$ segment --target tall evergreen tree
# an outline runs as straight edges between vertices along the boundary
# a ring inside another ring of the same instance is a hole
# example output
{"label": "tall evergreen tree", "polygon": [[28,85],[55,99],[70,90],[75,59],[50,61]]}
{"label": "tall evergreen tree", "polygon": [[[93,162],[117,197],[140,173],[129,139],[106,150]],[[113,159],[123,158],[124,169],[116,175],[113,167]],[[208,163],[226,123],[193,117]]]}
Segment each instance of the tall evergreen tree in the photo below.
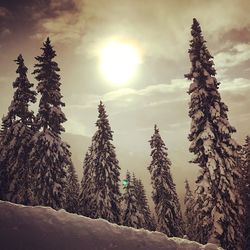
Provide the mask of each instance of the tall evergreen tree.
{"label": "tall evergreen tree", "polygon": [[61,140],[60,134],[65,130],[61,124],[67,120],[61,108],[61,107],[65,105],[62,101],[62,96],[60,92],[60,77],[58,73],[60,70],[57,63],[53,60],[56,55],[56,53],[51,44],[51,43],[48,37],[41,50],[43,51],[42,56],[37,56],[35,60],[39,63],[35,64],[35,69],[33,73],[38,83],[37,90],[41,95],[38,112],[36,119],[36,123],[37,131],[32,140],[33,147],[30,156],[30,162],[33,171],[35,187],[34,194],[38,205],[50,206],[56,209],[64,208],[65,203],[66,179],[66,171],[71,162],[70,157],[69,146]]}
{"label": "tall evergreen tree", "polygon": [[28,156],[30,149],[30,140],[33,134],[32,125],[34,116],[32,111],[29,111],[29,106],[30,102],[34,103],[36,100],[36,92],[30,89],[34,86],[29,81],[27,77],[27,68],[24,63],[22,55],[19,55],[15,61],[18,66],[16,72],[18,76],[13,84],[13,88],[16,89],[10,106],[8,110],[8,114],[3,118],[2,129],[0,133],[0,178],[0,198],[6,200],[17,203],[28,205],[32,203],[31,183],[32,185],[30,169],[28,162]]}
{"label": "tall evergreen tree", "polygon": [[152,224],[153,226],[151,231],[156,231],[157,226],[156,217],[154,213],[152,215]]}
{"label": "tall evergreen tree", "polygon": [[79,205],[78,203],[79,193],[80,186],[79,185],[77,175],[73,164],[72,161],[67,170],[67,175],[66,180],[67,180],[66,199],[66,203],[65,207],[66,211],[70,212],[71,213],[78,213],[78,209]]}
{"label": "tall evergreen tree", "polygon": [[152,197],[155,204],[155,210],[157,217],[157,226],[156,230],[164,233],[171,237],[172,236],[179,237],[183,236],[183,225],[179,202],[176,191],[175,185],[173,182],[172,176],[170,170],[171,163],[168,157],[167,149],[159,133],[159,130],[155,124],[154,133],[149,142],[152,150],[151,154],[152,160],[148,168],[150,172],[151,176],[151,181],[153,188],[153,193]]}
{"label": "tall evergreen tree", "polygon": [[83,165],[83,177],[81,182],[81,186],[79,198],[79,214],[92,218],[95,218],[96,205],[95,200],[95,181],[94,176],[95,172],[93,168],[92,162],[92,158],[93,154],[92,146],[90,146],[85,156],[84,162]]}
{"label": "tall evergreen tree", "polygon": [[98,107],[98,119],[96,123],[97,128],[98,128],[92,139],[92,143],[89,152],[86,156],[84,166],[84,173],[82,183],[80,210],[86,210],[82,213],[93,218],[102,218],[114,223],[120,224],[120,200],[119,181],[120,171],[119,163],[116,157],[115,148],[112,143],[113,137],[113,132],[111,130],[105,108],[101,101]]}
{"label": "tall evergreen tree", "polygon": [[245,229],[245,236],[246,240],[245,245],[245,249],[250,249],[250,138],[248,135],[245,140],[245,143],[243,147],[243,162],[242,160],[243,168],[243,193],[242,197],[244,197],[245,210],[244,223],[246,224]]}
{"label": "tall evergreen tree", "polygon": [[9,184],[9,179],[7,174],[8,164],[9,155],[11,154],[11,150],[9,149],[10,143],[13,139],[11,135],[12,133],[10,132],[12,125],[14,122],[14,118],[10,116],[10,112],[5,116],[3,116],[2,121],[0,135],[0,199],[3,200],[8,200],[7,196],[8,192]]}
{"label": "tall evergreen tree", "polygon": [[192,162],[197,164],[200,168],[200,173],[197,180],[196,199],[194,210],[199,214],[199,219],[202,223],[197,227],[200,234],[199,240],[201,243],[212,242],[217,243],[226,249],[240,249],[241,241],[242,237],[239,222],[239,217],[242,212],[242,204],[235,185],[236,179],[241,177],[237,169],[236,163],[238,144],[231,138],[231,134],[237,130],[229,124],[227,113],[228,108],[221,100],[218,90],[219,84],[215,77],[216,72],[213,66],[213,59],[206,46],[206,42],[203,38],[201,29],[198,22],[194,17],[191,31],[192,39],[190,44],[189,55],[192,66],[189,74],[185,75],[192,82],[189,89],[191,100],[189,107],[189,115],[192,120],[191,125],[191,131],[189,135],[189,140],[191,141],[190,152],[195,153],[195,158]]}
{"label": "tall evergreen tree", "polygon": [[141,215],[142,213],[143,222],[142,226],[143,228],[151,231],[155,230],[155,227],[154,222],[152,218],[147,198],[144,187],[141,180],[134,177],[133,180],[135,188],[135,195],[137,204],[137,208],[140,213]]}
{"label": "tall evergreen tree", "polygon": [[9,127],[11,123],[10,124],[9,117],[7,116],[2,118],[2,121],[0,133],[0,200],[6,200],[7,190],[8,183],[7,178],[7,172],[6,174],[7,167],[6,162],[7,158],[6,153],[5,137],[7,133]]}
{"label": "tall evergreen tree", "polygon": [[128,180],[128,184],[124,189],[124,193],[122,197],[122,205],[123,209],[122,218],[123,225],[126,226],[136,228],[143,228],[145,225],[145,221],[143,217],[143,215],[140,211],[139,206],[138,208],[138,203],[136,191],[135,176],[134,178],[130,175],[129,171],[127,171],[126,176],[127,182]]}
{"label": "tall evergreen tree", "polygon": [[194,204],[194,198],[188,182],[186,179],[185,184],[185,191],[186,189],[184,201],[185,207],[185,223],[186,227],[185,228],[186,234],[190,240],[194,240],[195,236],[194,225],[194,220],[196,224],[199,221],[196,221],[196,217],[194,214],[193,208]]}

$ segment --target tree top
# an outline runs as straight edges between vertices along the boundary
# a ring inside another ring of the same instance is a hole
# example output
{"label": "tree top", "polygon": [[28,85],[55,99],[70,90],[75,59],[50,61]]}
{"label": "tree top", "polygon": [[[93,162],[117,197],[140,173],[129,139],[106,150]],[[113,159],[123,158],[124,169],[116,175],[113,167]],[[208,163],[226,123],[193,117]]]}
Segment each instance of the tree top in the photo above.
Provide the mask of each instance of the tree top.
{"label": "tree top", "polygon": [[157,133],[159,133],[159,129],[155,123],[154,128],[155,133],[159,134]]}

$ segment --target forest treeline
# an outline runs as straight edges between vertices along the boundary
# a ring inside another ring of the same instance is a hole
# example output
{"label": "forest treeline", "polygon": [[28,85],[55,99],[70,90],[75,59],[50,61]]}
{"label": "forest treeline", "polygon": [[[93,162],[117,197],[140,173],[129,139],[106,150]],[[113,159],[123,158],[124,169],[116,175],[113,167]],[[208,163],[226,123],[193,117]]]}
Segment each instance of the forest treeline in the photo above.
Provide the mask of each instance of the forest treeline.
{"label": "forest treeline", "polygon": [[[162,232],[169,236],[185,237],[203,243],[212,242],[229,250],[250,249],[250,136],[246,137],[245,145],[241,146],[231,137],[236,130],[228,121],[228,107],[222,102],[212,56],[208,50],[198,21],[194,17],[191,29],[192,40],[190,42],[189,56],[191,64],[190,72],[184,76],[191,81],[188,93],[190,97],[189,108],[189,116],[191,120],[191,129],[188,137],[190,142],[190,152],[194,154],[192,162],[200,168],[193,192],[186,180],[185,211],[183,216],[170,169],[172,163],[168,157],[168,150],[160,135],[159,128],[155,125],[153,134],[149,142],[151,149],[151,162],[147,169],[151,175],[152,197],[155,207],[155,214],[150,211],[146,194],[142,181],[128,171],[126,175],[126,185],[120,191],[120,169],[113,142],[113,134],[103,102],[98,105],[98,117],[96,123],[96,131],[84,157],[82,182],[79,183],[71,157],[70,146],[60,138],[64,130],[63,123],[67,120],[61,108],[66,105],[62,101],[59,67],[55,60],[56,54],[49,38],[43,43],[41,55],[36,57],[33,73],[37,82],[36,91],[27,78],[27,69],[21,54],[15,61],[17,65],[17,78],[13,83],[14,95],[7,113],[2,119],[2,126],[0,132],[0,199],[20,204],[49,206],[55,209],[63,208],[69,212],[76,213],[93,218],[102,218],[116,224]],[[30,104],[38,101],[38,110],[37,115],[30,109]],[[37,93],[41,97],[37,101]]]}

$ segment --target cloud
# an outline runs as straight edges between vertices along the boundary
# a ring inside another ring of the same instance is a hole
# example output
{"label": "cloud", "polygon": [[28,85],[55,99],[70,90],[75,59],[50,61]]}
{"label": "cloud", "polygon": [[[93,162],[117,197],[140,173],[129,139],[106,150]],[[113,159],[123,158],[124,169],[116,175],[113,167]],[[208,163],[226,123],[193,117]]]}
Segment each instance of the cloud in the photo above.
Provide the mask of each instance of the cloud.
{"label": "cloud", "polygon": [[[181,115],[186,112],[185,108],[179,108],[174,116],[171,114],[174,108],[181,107],[187,103],[188,95],[186,92],[188,88],[188,84],[186,80],[182,79],[174,79],[168,84],[151,85],[141,89],[128,88],[124,88],[108,92],[103,95],[87,95],[83,97],[77,96],[73,99],[78,99],[78,104],[71,103],[73,104],[66,106],[66,117],[69,113],[70,119],[74,119],[74,123],[72,126],[68,125],[67,130],[68,132],[76,134],[82,124],[88,129],[82,130],[85,135],[91,136],[94,130],[91,126],[86,125],[86,120],[95,122],[97,113],[97,107],[101,99],[107,108],[108,113],[112,118],[112,125],[124,127],[125,123],[127,128],[123,131],[129,131],[133,126],[137,129],[148,126],[156,121],[165,119],[163,114],[174,117],[173,121],[170,122],[169,129],[174,130],[177,126],[170,126],[173,123],[185,120],[185,115]],[[83,118],[79,114],[85,114]],[[79,100],[83,100],[80,104]],[[145,115],[150,113],[150,116]],[[122,125],[116,125],[122,123]]]}
{"label": "cloud", "polygon": [[186,97],[186,92],[188,88],[189,84],[187,80],[183,79],[174,79],[170,81],[170,84],[165,84],[149,85],[146,87],[141,89],[127,88],[122,88],[112,91],[108,92],[103,95],[97,96],[99,95],[87,95],[85,98],[85,103],[87,104],[81,105],[74,105],[74,107],[83,108],[95,108],[98,104],[101,99],[104,103],[111,102],[117,102],[117,106],[130,106],[130,104],[138,99],[142,99],[148,101],[155,98],[159,97],[158,102],[154,102],[154,106],[158,105],[156,104],[166,103],[166,100],[160,100],[168,96],[167,102],[176,101],[176,99],[183,98],[183,95],[176,96],[175,93],[183,93]]}
{"label": "cloud", "polygon": [[[237,9],[235,1],[226,0],[216,1],[199,1],[195,0],[187,1],[182,0],[178,1],[159,0],[155,1],[113,0],[87,0],[83,1],[79,0],[61,0],[48,1],[47,6],[34,4],[32,13],[34,21],[36,23],[36,31],[30,36],[34,39],[43,40],[49,35],[53,42],[67,45],[76,55],[72,56],[84,56],[86,60],[90,59],[98,60],[100,48],[106,43],[111,40],[118,40],[133,43],[138,47],[142,54],[142,68],[146,71],[142,73],[146,79],[152,78],[154,83],[166,81],[173,77],[182,77],[175,75],[168,75],[172,68],[189,64],[187,51],[189,47],[189,40],[191,39],[190,30],[193,17],[197,17],[201,24],[204,36],[208,43],[208,47],[211,53],[215,54],[219,52],[217,66],[222,64],[226,66],[237,65],[223,49],[232,47],[237,43],[241,42],[240,37],[246,27],[250,27],[250,17],[247,10],[248,1],[244,0],[238,0]],[[222,76],[228,73],[224,70],[224,66],[219,66],[218,70]],[[168,69],[164,69],[164,64],[171,64]],[[237,60],[241,60],[242,53],[238,56]],[[248,39],[243,36],[242,40]],[[237,40],[232,38],[238,36]],[[145,79],[141,79],[141,81],[145,82]],[[35,10],[34,6],[38,6]]]}
{"label": "cloud", "polygon": [[[186,56],[190,34],[190,29],[193,17],[197,17],[201,24],[205,38],[209,38],[209,45],[217,51],[221,50],[226,44],[225,40],[230,39],[232,30],[239,30],[250,25],[250,19],[247,8],[248,0],[239,0],[235,9],[235,1],[224,0],[218,1],[199,1],[195,0],[187,1],[181,0],[176,2],[163,0],[154,1],[114,0],[87,0],[83,1],[79,0],[65,0],[61,1],[57,0],[50,0],[47,5],[42,5],[34,4],[32,13],[34,19],[37,20],[37,32],[31,37],[38,38],[45,37],[49,35],[58,42],[67,44],[72,43],[78,44],[75,49],[76,53],[88,55],[95,57],[97,48],[103,45],[103,43],[113,39],[132,41],[138,45],[144,54],[148,57],[158,58],[162,57],[172,61],[176,61]],[[220,42],[223,37],[224,43]]]}
{"label": "cloud", "polygon": [[[155,122],[161,127],[163,132],[168,134],[180,131],[187,134],[190,121],[188,115],[188,104],[190,97],[187,92],[190,82],[184,79],[172,79],[169,84],[164,84],[150,85],[141,89],[129,88],[123,88],[108,92],[102,95],[97,95],[75,96],[74,99],[77,100],[77,104],[73,104],[66,106],[66,117],[69,113],[70,119],[74,120],[73,124],[67,126],[67,131],[75,134],[80,133],[88,136],[92,136],[95,130],[94,124],[97,118],[97,107],[100,100],[103,100],[111,120],[112,127],[119,128],[119,136],[123,136],[122,133],[126,134],[130,131],[136,130],[140,133],[149,133],[152,129]],[[229,106],[229,117],[233,124],[240,128],[240,136],[243,136],[246,129],[240,122],[250,115],[248,108],[250,104],[248,96],[250,95],[250,79],[244,78],[239,78],[231,79],[227,78],[222,80],[219,90],[222,96],[222,100]],[[79,114],[84,114],[84,116],[79,116]]]}
{"label": "cloud", "polygon": [[229,68],[237,66],[249,60],[250,58],[250,44],[242,43],[234,45],[231,49],[221,52],[217,54],[216,55],[214,60],[217,67],[220,68]]}
{"label": "cloud", "polygon": [[173,79],[175,80],[171,80],[170,84],[166,84],[150,85],[145,88],[138,91],[138,95],[144,96],[148,96],[153,95],[156,93],[163,94],[172,93],[181,89],[185,89],[187,86],[187,81],[184,79]]}
{"label": "cloud", "polygon": [[236,78],[234,79],[224,79],[221,81],[220,90],[223,91],[235,91],[237,92],[242,91],[246,91],[246,90],[250,91],[250,79],[242,78]]}
{"label": "cloud", "polygon": [[235,28],[231,29],[223,34],[222,37],[223,40],[230,41],[234,43],[240,43],[244,42],[245,43],[249,43],[250,41],[250,26],[246,26],[248,27]]}
{"label": "cloud", "polygon": [[10,35],[11,34],[11,30],[8,28],[2,28],[0,32],[0,37],[3,38],[4,38]]}
{"label": "cloud", "polygon": [[10,11],[6,8],[0,6],[0,39],[6,38],[7,37],[12,33],[9,27],[7,26],[10,26],[6,23],[12,18],[12,15]]}
{"label": "cloud", "polygon": [[106,93],[108,94],[103,95],[103,99],[107,101],[111,101],[123,98],[127,96],[139,96],[146,97],[153,96],[159,94],[167,94],[177,92],[181,90],[182,90],[186,89],[188,85],[187,86],[188,82],[184,79],[174,79],[172,80],[171,80],[170,84],[165,84],[149,85],[146,87],[138,90],[130,88],[125,88],[110,92]]}
{"label": "cloud", "polygon": [[[144,88],[138,90],[130,88],[124,88],[117,90],[109,92],[102,96],[101,99],[108,102],[109,101],[114,101],[123,99],[124,100],[128,100],[128,97],[131,97],[131,99],[135,97],[142,97],[144,98],[157,95],[158,94],[162,95],[163,94],[172,93],[179,90],[180,89],[185,88],[182,78],[178,80],[175,80],[170,83],[172,84],[166,84],[150,85]],[[177,83],[173,83],[174,81],[179,82]]]}
{"label": "cloud", "polygon": [[11,78],[7,76],[0,76],[0,84],[5,84],[11,81]]}
{"label": "cloud", "polygon": [[242,78],[238,78],[234,79],[224,79],[221,84],[220,87],[221,94],[223,101],[227,104],[228,102],[229,109],[231,114],[235,117],[239,117],[242,115],[246,114],[250,115],[250,109],[249,111],[250,101],[249,97],[250,93],[250,79]]}
{"label": "cloud", "polygon": [[60,42],[58,43],[68,44],[80,39],[83,32],[84,23],[83,20],[79,20],[81,15],[79,9],[83,2],[79,0],[65,0],[61,1],[57,0],[50,0],[48,6],[39,6],[42,10],[37,11],[38,6],[37,5],[30,6],[32,15],[32,19],[36,21],[36,33],[31,36],[31,38],[36,39],[43,39],[48,36],[50,36],[54,42]]}
{"label": "cloud", "polygon": [[11,15],[10,11],[6,8],[0,6],[0,18],[4,18],[12,16]]}
{"label": "cloud", "polygon": [[[218,1],[199,1],[195,0],[187,1],[168,1],[164,0],[152,1],[131,1],[109,0],[103,1],[89,0],[85,2],[82,14],[86,19],[86,31],[76,52],[85,54],[93,50],[97,47],[101,46],[103,40],[114,39],[131,39],[138,43],[146,55],[154,58],[163,57],[173,61],[177,61],[185,56],[188,48],[188,41],[190,38],[190,29],[193,17],[197,17],[201,24],[205,39],[209,38],[209,43],[216,51],[225,47],[225,42],[220,43],[221,35],[231,29],[238,29],[250,24],[250,18],[247,9],[243,7],[248,4],[248,1],[240,0],[235,8],[235,2],[226,0]],[[227,5],[227,11],[224,10]]]}
{"label": "cloud", "polygon": [[43,36],[50,36],[53,40],[55,42],[65,43],[69,43],[73,40],[77,40],[80,39],[81,35],[81,31],[78,30],[75,26],[75,21],[73,16],[69,13],[63,15],[63,17],[58,17],[54,19],[44,19],[41,24],[42,30],[46,31],[47,32],[40,33],[40,37]]}
{"label": "cloud", "polygon": [[66,132],[69,132],[73,134],[80,135],[86,135],[87,131],[82,122],[81,122],[76,118],[78,117],[73,115],[68,114],[68,118],[67,122],[63,125],[65,129]]}

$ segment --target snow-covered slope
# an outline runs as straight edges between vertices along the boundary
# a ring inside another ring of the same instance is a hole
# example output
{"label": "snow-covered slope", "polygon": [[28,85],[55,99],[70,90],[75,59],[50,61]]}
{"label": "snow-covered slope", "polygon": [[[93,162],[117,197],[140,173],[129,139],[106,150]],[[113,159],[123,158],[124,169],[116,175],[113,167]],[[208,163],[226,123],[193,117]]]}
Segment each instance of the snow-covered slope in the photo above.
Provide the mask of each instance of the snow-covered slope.
{"label": "snow-covered slope", "polygon": [[148,250],[157,250],[170,249],[168,250],[183,249],[193,250],[200,249],[213,250],[220,249],[211,244],[203,246],[195,242],[177,238],[169,238],[161,233],[155,232],[151,232],[144,230],[138,230],[126,227],[115,225],[101,219],[94,220],[81,216],[68,213],[63,210],[58,211],[45,207],[29,207],[0,201],[0,250],[78,250],[102,250],[106,249],[127,250],[137,250],[141,249]]}

